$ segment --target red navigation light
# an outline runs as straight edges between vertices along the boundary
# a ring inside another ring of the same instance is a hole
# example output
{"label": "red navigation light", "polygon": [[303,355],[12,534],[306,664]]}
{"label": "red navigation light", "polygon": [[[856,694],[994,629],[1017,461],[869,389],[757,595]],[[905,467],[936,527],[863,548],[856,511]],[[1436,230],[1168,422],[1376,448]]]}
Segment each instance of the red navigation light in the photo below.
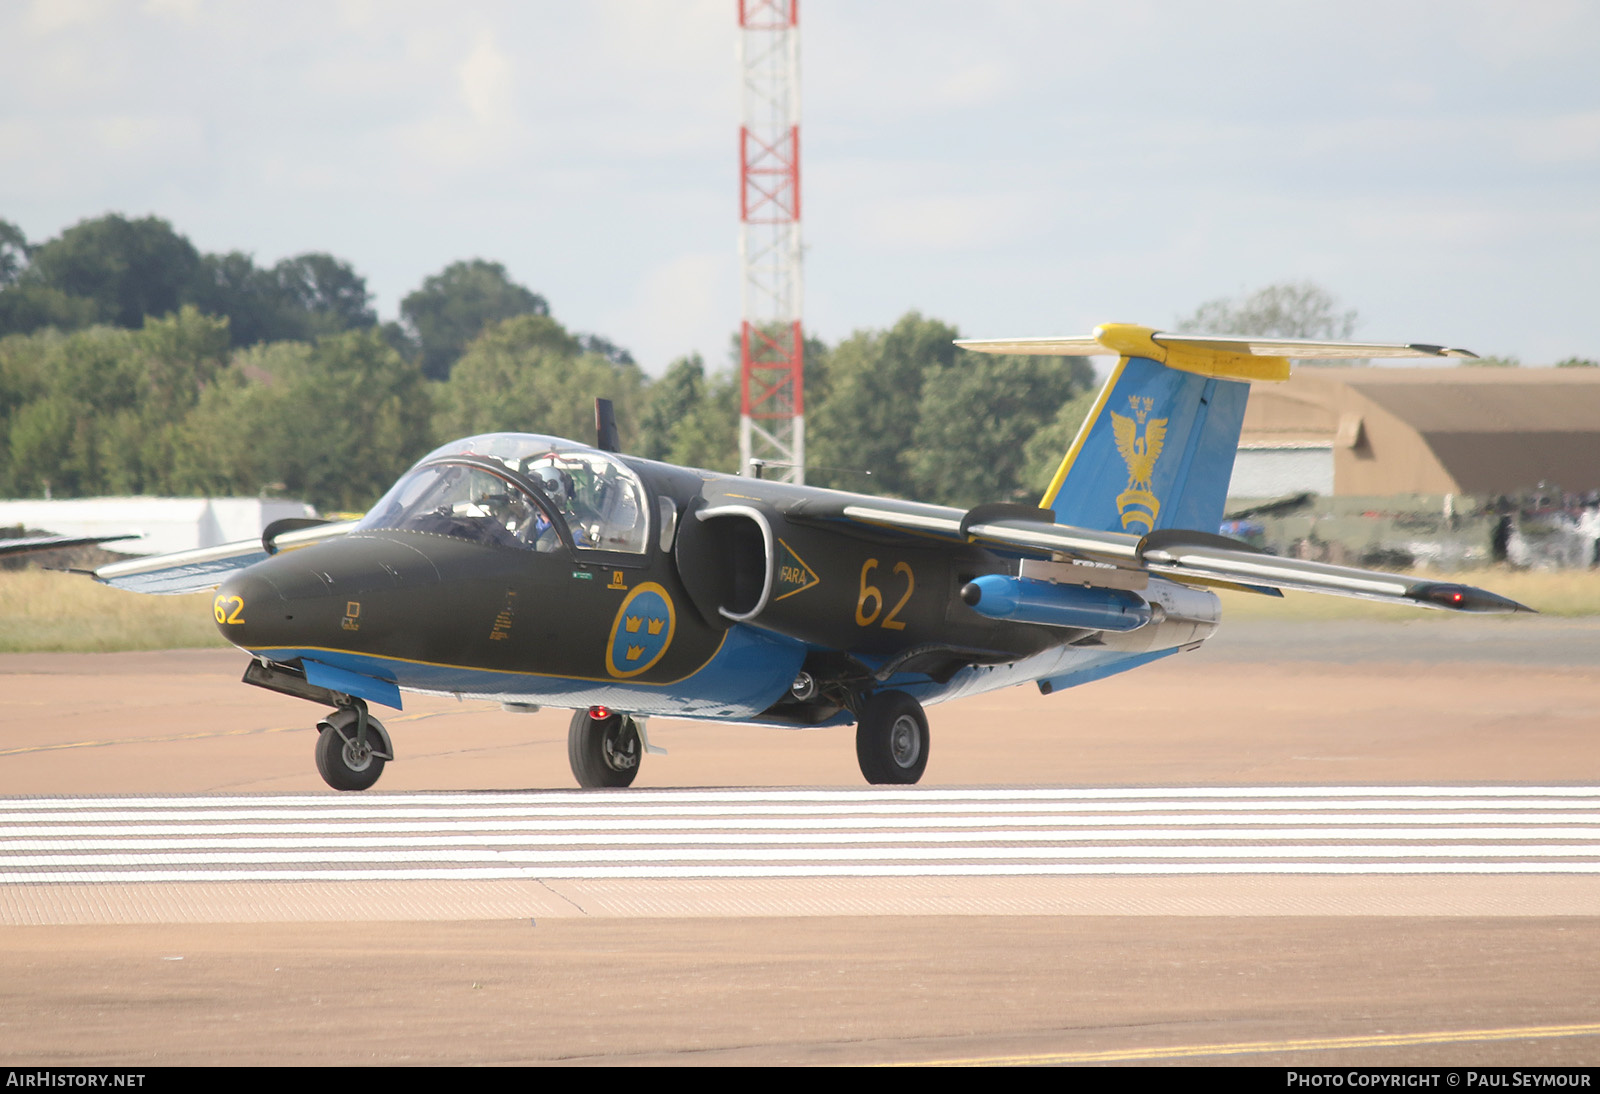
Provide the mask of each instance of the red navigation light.
{"label": "red navigation light", "polygon": [[589,716],[592,720],[599,721],[603,721],[611,718],[611,713],[605,706],[599,705],[590,706],[589,712]]}

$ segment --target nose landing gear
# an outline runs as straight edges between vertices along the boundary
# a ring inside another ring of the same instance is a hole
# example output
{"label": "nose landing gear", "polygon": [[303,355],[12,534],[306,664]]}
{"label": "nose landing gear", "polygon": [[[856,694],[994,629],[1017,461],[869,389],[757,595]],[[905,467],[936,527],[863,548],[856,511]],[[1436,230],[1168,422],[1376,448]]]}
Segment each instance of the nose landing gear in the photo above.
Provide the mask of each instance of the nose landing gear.
{"label": "nose landing gear", "polygon": [[319,735],[315,753],[318,771],[331,788],[343,791],[358,791],[370,788],[381,775],[386,762],[393,759],[393,748],[387,731],[378,720],[369,716],[365,703],[358,699],[352,705],[333,712],[318,724]]}

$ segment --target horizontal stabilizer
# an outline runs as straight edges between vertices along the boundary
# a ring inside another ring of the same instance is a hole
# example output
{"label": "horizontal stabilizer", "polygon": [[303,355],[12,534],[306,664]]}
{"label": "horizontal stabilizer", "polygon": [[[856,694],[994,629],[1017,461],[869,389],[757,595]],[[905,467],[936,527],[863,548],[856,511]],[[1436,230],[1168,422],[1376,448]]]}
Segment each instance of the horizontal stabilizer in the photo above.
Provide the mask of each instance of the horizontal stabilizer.
{"label": "horizontal stabilizer", "polygon": [[[1478,355],[1466,350],[1423,343],[1394,343],[1181,334],[1155,331],[1148,336],[1157,346],[1244,355],[1307,359],[1396,358],[1439,357],[1474,358]],[[1088,336],[957,340],[955,344],[970,351],[999,354],[1066,356],[1122,355],[1126,349],[1102,339],[1103,328],[1097,328],[1096,334]]]}

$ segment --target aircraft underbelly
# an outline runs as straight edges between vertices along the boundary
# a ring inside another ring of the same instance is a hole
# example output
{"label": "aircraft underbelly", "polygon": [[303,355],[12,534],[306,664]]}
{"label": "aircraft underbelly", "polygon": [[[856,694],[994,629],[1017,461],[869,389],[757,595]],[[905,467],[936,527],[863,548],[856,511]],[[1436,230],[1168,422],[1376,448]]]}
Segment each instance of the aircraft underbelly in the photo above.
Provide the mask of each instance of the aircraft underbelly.
{"label": "aircraft underbelly", "polygon": [[281,663],[313,662],[395,685],[403,691],[577,709],[597,705],[632,713],[705,718],[749,719],[770,707],[792,684],[806,653],[800,644],[745,627],[733,627],[706,664],[678,680],[661,683],[641,683],[476,667],[469,665],[418,661],[336,649],[275,647],[249,651],[259,657]]}
{"label": "aircraft underbelly", "polygon": [[1017,685],[1039,683],[1052,691],[1075,686],[1125,672],[1202,643],[1214,633],[1220,621],[1220,604],[1213,593],[1154,578],[1143,595],[1161,612],[1162,619],[1127,633],[1101,633],[1093,645],[1061,645],[1006,664],[969,666],[955,674],[946,684],[896,681],[896,685],[928,705]]}

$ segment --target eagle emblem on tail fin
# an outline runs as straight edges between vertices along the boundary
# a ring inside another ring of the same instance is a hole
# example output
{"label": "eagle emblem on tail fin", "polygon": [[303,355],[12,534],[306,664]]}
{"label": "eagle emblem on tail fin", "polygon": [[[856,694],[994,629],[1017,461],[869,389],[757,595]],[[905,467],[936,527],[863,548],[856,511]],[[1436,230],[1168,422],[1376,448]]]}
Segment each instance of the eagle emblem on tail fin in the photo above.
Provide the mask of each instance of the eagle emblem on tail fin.
{"label": "eagle emblem on tail fin", "polygon": [[1134,524],[1144,524],[1147,532],[1153,530],[1161,504],[1152,491],[1152,479],[1155,464],[1163,449],[1168,419],[1149,419],[1153,398],[1140,396],[1129,396],[1133,417],[1111,412],[1116,447],[1128,469],[1129,476],[1125,491],[1117,497],[1116,502],[1125,529]]}

